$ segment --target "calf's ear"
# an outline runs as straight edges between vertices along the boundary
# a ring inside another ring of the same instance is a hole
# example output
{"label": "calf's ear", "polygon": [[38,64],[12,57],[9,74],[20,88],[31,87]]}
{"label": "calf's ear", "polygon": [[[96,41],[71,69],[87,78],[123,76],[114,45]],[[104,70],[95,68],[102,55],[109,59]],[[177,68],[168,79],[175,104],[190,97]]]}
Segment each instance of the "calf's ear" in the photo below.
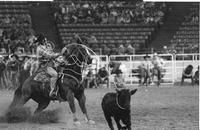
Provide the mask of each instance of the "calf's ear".
{"label": "calf's ear", "polygon": [[138,90],[136,89],[130,91],[131,95],[132,95]]}

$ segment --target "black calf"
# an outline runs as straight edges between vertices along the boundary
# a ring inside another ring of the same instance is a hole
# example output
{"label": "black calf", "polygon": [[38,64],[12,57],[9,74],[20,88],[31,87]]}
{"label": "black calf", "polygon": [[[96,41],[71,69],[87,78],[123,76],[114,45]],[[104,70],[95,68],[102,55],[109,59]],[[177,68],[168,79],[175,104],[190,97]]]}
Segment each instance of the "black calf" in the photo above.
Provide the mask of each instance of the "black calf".
{"label": "black calf", "polygon": [[[116,123],[119,130],[126,129],[131,130],[131,122],[130,107],[131,95],[132,95],[138,90],[136,89],[130,91],[129,89],[123,89],[121,90],[117,90],[117,92],[115,93],[107,93],[103,98],[102,103],[101,103],[104,114],[109,126],[111,130],[115,130],[114,129],[112,122],[111,117],[114,117]],[[120,121],[121,120],[125,126],[123,127],[121,126]]]}

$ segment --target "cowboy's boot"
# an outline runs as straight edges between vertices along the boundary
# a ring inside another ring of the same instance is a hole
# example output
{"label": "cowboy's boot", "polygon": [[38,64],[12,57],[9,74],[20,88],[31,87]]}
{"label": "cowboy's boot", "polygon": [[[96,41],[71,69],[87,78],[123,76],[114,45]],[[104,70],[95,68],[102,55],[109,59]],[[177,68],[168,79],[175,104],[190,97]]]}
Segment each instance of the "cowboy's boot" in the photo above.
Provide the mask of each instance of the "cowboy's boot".
{"label": "cowboy's boot", "polygon": [[55,91],[55,87],[57,79],[58,78],[52,77],[51,80],[50,87],[51,89],[49,95],[51,97],[56,97],[57,95]]}

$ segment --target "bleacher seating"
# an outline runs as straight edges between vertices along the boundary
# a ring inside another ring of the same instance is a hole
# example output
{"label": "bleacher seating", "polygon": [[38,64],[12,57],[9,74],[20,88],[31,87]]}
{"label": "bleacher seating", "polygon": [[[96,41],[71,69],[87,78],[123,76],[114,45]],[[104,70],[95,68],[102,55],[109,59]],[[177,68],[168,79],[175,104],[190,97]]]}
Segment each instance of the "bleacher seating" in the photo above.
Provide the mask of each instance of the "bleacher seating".
{"label": "bleacher seating", "polygon": [[174,34],[172,41],[171,39],[172,46],[176,49],[177,53],[183,53],[183,49],[184,51],[184,53],[195,53],[199,52],[199,18],[198,9],[199,11],[199,6],[198,6],[195,4],[194,3],[190,10],[190,12],[189,14],[185,16],[185,20],[183,21],[175,35]]}
{"label": "bleacher seating", "polygon": [[[29,17],[30,20],[29,14],[28,5],[28,3],[24,2],[0,2],[0,22],[1,26],[0,28],[9,28],[14,25],[20,20],[23,18],[24,18],[28,19],[28,18],[25,17]],[[22,21],[21,26],[23,26],[27,27],[31,25],[30,23],[25,23],[25,21]],[[3,21],[5,19],[8,18],[9,20],[5,25]],[[32,20],[28,21],[31,22],[31,21]]]}
{"label": "bleacher seating", "polygon": [[81,25],[74,25],[76,26],[70,25],[58,25],[59,29],[59,32],[64,44],[67,44],[69,40],[70,40],[74,33],[86,33],[91,34],[96,37],[98,42],[95,44],[99,44],[96,46],[97,45],[93,46],[91,43],[89,46],[96,50],[98,50],[99,49],[95,48],[101,44],[109,45],[107,44],[114,44],[115,47],[117,47],[121,44],[125,44],[126,43],[131,42],[132,46],[136,47],[136,49],[139,49],[141,47],[145,47],[145,44],[148,44],[150,40],[151,42],[152,37],[156,30],[154,26],[143,26],[137,25],[139,26],[133,25],[135,26],[128,25],[130,26],[124,25],[119,26],[113,25],[96,25],[98,26],[90,25],[85,26]]}
{"label": "bleacher seating", "polygon": [[[121,44],[125,46],[128,44],[130,44],[137,50],[146,48],[148,45],[153,39],[158,28],[158,24],[159,24],[163,23],[160,21],[158,22],[146,23],[144,16],[142,16],[143,21],[139,22],[140,23],[134,22],[133,23],[134,19],[131,23],[122,23],[118,24],[114,23],[108,23],[104,24],[100,23],[90,23],[91,21],[88,23],[83,21],[82,24],[80,21],[78,22],[73,23],[57,22],[57,25],[59,32],[60,37],[63,43],[64,44],[68,44],[74,33],[91,35],[96,37],[97,41],[96,43],[89,43],[89,46],[96,51],[98,54],[99,50],[105,49],[109,49],[116,50]],[[124,9],[128,11],[132,10],[135,13],[136,10],[140,12],[149,10],[153,5],[154,7],[154,3],[147,5],[146,5],[140,1],[135,1],[133,2],[128,4],[127,5],[125,1],[122,5],[115,6],[112,8],[118,10],[116,9],[122,10]],[[55,6],[60,7],[61,10],[56,13],[61,12],[64,10],[64,14],[61,13],[62,16],[68,15],[65,11],[71,8],[69,7],[74,5],[71,3],[67,3],[67,1],[58,0],[56,4],[52,6]],[[87,3],[86,7],[88,3],[93,4],[93,2],[98,2],[99,4],[99,1],[79,1],[78,3],[81,5]],[[147,6],[147,10],[137,9],[135,8],[139,8],[140,5],[142,9],[144,7],[142,6]],[[114,51],[112,54],[116,54]],[[58,7],[57,10],[59,10]],[[158,14],[153,14],[156,15]],[[138,18],[133,18],[136,19]]]}

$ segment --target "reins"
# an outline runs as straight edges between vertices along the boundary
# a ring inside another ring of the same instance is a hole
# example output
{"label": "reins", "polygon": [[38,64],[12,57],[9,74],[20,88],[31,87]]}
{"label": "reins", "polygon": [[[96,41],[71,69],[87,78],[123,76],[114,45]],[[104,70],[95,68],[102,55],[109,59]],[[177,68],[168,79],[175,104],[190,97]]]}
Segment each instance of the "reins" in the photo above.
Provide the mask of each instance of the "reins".
{"label": "reins", "polygon": [[[81,50],[79,49],[81,48],[76,47],[78,48],[74,48],[78,50],[75,50],[83,56],[81,57],[85,57],[84,58],[82,62],[75,54],[71,54],[66,60],[68,61],[71,57],[73,63],[72,63],[67,62],[69,63],[65,66],[69,66],[76,65],[81,68],[81,73],[79,73],[72,69],[63,69],[66,70],[70,71],[80,76],[82,76],[83,70],[86,65],[87,67],[88,57],[87,55],[86,57],[87,54],[83,54]],[[62,79],[62,83],[63,81],[63,79],[65,75],[70,77],[72,78],[80,85],[81,82],[82,84],[83,80],[83,79],[80,81],[74,76],[73,75],[62,72],[63,73],[59,73],[63,75],[61,79]],[[91,54],[89,53],[88,52],[88,51],[86,47],[80,44],[72,43],[74,44],[70,44],[66,46],[65,45],[66,49],[69,49],[66,47],[69,47],[75,45],[83,47],[83,49],[85,49],[88,54],[89,55]]]}

